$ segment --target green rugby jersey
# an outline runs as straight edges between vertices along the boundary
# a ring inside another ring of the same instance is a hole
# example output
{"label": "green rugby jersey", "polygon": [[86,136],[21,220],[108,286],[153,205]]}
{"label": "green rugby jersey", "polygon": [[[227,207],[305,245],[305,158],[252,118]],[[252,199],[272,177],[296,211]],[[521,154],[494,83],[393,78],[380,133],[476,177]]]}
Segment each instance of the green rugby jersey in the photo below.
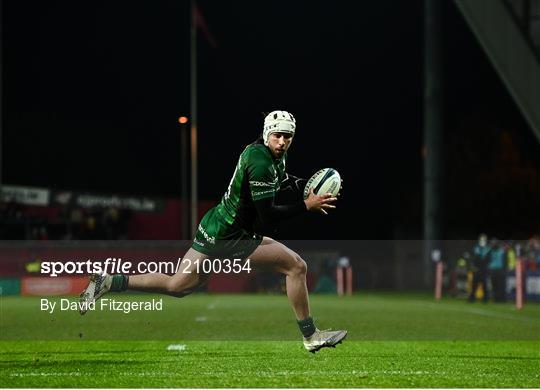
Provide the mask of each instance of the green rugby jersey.
{"label": "green rugby jersey", "polygon": [[279,189],[281,184],[285,177],[286,153],[280,159],[275,159],[268,148],[264,144],[255,142],[247,146],[240,156],[235,170],[226,192],[216,208],[220,216],[232,227],[242,228],[252,232],[256,214],[254,201],[275,196]]}

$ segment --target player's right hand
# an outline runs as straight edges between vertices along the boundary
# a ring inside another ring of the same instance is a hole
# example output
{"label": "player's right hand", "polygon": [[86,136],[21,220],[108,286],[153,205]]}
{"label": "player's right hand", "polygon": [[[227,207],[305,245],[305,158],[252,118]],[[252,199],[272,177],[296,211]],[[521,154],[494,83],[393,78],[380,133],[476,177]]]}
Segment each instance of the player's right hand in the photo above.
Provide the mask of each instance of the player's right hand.
{"label": "player's right hand", "polygon": [[328,194],[316,195],[313,191],[313,187],[309,191],[308,197],[304,200],[306,207],[308,211],[315,211],[326,215],[328,214],[327,209],[334,209],[337,207],[333,203],[337,201],[337,197],[333,197],[332,194],[326,193]]}

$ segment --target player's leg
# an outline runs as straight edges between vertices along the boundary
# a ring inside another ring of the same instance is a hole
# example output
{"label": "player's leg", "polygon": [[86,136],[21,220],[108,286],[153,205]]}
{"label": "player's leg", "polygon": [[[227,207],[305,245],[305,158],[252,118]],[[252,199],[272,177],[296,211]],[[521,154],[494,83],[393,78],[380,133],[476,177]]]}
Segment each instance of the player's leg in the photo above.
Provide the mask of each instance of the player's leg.
{"label": "player's leg", "polygon": [[207,256],[191,248],[184,256],[179,269],[177,273],[171,276],[165,274],[153,273],[130,276],[128,282],[126,289],[137,291],[161,293],[177,297],[183,297],[191,293],[197,286],[206,281],[207,275],[197,273],[196,261],[202,262]]}
{"label": "player's leg", "polygon": [[85,314],[91,304],[100,298],[107,292],[121,292],[129,290],[160,293],[178,297],[183,297],[189,294],[199,285],[207,280],[207,275],[197,273],[196,260],[200,258],[201,262],[206,256],[192,248],[184,255],[178,272],[171,276],[165,274],[153,273],[130,276],[128,275],[91,275],[89,284],[80,297],[80,301],[79,310],[81,314]]}
{"label": "player's leg", "polygon": [[315,352],[324,347],[333,347],[341,342],[347,336],[347,331],[321,331],[316,328],[310,314],[309,299],[306,281],[307,265],[305,261],[295,252],[288,248],[284,245],[268,237],[264,237],[262,242],[257,248],[249,257],[250,261],[254,268],[265,269],[270,269],[285,274],[286,280],[287,295],[291,305],[295,313],[298,325],[304,337],[304,345],[307,350],[311,352]]}
{"label": "player's leg", "polygon": [[309,300],[306,281],[307,265],[305,261],[296,253],[282,244],[268,237],[264,237],[262,242],[253,253],[249,257],[250,261],[254,268],[264,269],[268,269],[282,273],[286,275],[286,288],[288,297],[298,321],[308,318],[310,315]]}

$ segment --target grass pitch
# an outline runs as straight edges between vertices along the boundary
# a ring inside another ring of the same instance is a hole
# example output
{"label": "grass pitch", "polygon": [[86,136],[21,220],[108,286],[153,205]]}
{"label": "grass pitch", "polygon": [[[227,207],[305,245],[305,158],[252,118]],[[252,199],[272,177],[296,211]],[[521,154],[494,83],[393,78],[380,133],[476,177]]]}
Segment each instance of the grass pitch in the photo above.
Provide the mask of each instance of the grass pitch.
{"label": "grass pitch", "polygon": [[[82,317],[71,311],[56,311],[52,314],[40,310],[39,298],[0,297],[0,382],[2,387],[201,387],[209,388],[244,387],[470,387],[540,387],[540,305],[529,304],[517,312],[511,304],[488,305],[451,300],[435,303],[430,296],[418,294],[362,294],[342,299],[332,296],[311,296],[312,309],[319,327],[348,328],[348,338],[335,349],[324,349],[313,355],[304,350],[286,297],[273,295],[214,295],[198,294],[179,300],[163,296],[163,311],[123,313],[97,310]],[[114,295],[116,299],[145,300],[162,297],[146,295]]]}

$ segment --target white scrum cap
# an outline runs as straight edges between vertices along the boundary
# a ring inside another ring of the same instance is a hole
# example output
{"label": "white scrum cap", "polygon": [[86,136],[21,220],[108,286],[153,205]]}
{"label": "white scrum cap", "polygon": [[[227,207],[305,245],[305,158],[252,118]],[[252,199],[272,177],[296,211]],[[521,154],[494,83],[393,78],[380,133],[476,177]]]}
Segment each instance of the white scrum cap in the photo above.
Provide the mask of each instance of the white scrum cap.
{"label": "white scrum cap", "polygon": [[268,139],[270,134],[278,132],[286,133],[290,133],[293,137],[295,133],[296,123],[294,116],[286,111],[277,110],[270,113],[265,117],[264,122],[263,136],[264,144],[268,146]]}

